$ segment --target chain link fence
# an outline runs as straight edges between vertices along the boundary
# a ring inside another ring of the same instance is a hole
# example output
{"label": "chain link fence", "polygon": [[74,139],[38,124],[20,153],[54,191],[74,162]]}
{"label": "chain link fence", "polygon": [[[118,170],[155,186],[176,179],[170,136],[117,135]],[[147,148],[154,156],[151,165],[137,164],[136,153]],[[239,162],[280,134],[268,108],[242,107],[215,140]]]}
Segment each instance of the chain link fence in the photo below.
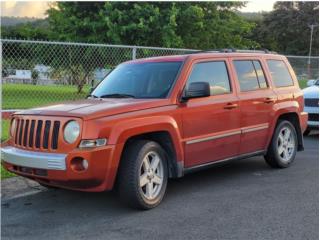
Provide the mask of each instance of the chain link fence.
{"label": "chain link fence", "polygon": [[[189,53],[196,50],[185,49],[163,48],[119,45],[94,44],[38,41],[18,40],[1,39],[2,53],[2,72],[1,76],[2,88],[2,109],[21,109],[39,106],[57,102],[62,102],[70,100],[82,99],[88,94],[91,86],[93,86],[103,79],[108,72],[117,65],[122,62],[138,58]],[[309,72],[313,79],[318,77],[319,57],[311,57],[310,71],[308,67],[308,57],[287,56],[299,78],[307,78]]]}

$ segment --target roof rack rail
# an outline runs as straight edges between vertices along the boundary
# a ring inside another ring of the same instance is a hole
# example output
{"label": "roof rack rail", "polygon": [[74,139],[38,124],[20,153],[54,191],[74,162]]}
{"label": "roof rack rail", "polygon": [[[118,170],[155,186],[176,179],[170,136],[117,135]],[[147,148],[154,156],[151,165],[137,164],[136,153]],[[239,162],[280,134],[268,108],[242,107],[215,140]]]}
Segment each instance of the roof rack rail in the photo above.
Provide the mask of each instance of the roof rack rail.
{"label": "roof rack rail", "polygon": [[242,53],[257,53],[274,54],[278,54],[275,52],[267,50],[269,49],[254,50],[238,49],[230,48],[227,48],[223,49],[211,49],[196,51],[188,54],[208,53],[237,53],[235,52]]}

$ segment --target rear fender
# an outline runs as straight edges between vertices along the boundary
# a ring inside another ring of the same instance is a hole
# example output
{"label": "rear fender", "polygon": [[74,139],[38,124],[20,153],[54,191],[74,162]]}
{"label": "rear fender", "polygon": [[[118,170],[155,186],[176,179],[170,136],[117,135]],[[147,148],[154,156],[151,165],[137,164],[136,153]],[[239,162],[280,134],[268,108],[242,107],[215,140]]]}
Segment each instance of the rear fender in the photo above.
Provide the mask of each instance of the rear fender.
{"label": "rear fender", "polygon": [[297,126],[299,129],[298,133],[299,143],[303,143],[303,138],[301,133],[301,129],[299,117],[299,106],[298,102],[294,101],[288,101],[284,102],[281,102],[274,105],[274,112],[275,114],[270,124],[270,129],[268,137],[268,145],[266,146],[269,146],[278,121],[281,116],[285,114],[292,113],[296,114],[299,122],[298,126]]}

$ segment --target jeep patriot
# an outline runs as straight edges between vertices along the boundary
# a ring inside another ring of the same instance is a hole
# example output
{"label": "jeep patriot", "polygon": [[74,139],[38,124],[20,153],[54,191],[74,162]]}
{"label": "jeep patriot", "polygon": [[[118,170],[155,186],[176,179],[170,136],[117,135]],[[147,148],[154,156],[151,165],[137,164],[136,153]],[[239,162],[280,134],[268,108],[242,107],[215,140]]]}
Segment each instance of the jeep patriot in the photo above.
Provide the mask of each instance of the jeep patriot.
{"label": "jeep patriot", "polygon": [[304,106],[303,95],[293,70],[284,56],[264,51],[222,50],[224,51],[207,51],[184,55],[159,57],[135,60],[119,64],[91,93],[87,99],[17,112],[12,115],[9,140],[2,146],[2,164],[8,171],[34,180],[45,186],[95,192],[109,190],[116,187],[121,200],[133,207],[141,209],[150,209],[158,205],[163,199],[169,178],[178,178],[191,171],[208,167],[217,163],[260,155],[264,157],[267,164],[274,168],[286,168],[293,163],[297,151],[303,150],[303,133],[306,129],[308,115],[303,110]]}

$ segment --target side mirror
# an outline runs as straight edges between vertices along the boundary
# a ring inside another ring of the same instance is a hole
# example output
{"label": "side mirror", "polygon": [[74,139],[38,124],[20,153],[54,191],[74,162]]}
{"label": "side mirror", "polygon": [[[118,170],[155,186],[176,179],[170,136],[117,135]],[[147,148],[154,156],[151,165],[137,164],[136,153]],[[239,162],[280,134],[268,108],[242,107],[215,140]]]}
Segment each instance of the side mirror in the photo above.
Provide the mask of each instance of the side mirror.
{"label": "side mirror", "polygon": [[191,83],[190,83],[183,97],[182,98],[183,100],[187,100],[193,98],[207,97],[210,96],[210,86],[208,82],[193,82]]}
{"label": "side mirror", "polygon": [[314,85],[316,81],[317,80],[308,80],[307,83],[308,88],[309,87]]}

